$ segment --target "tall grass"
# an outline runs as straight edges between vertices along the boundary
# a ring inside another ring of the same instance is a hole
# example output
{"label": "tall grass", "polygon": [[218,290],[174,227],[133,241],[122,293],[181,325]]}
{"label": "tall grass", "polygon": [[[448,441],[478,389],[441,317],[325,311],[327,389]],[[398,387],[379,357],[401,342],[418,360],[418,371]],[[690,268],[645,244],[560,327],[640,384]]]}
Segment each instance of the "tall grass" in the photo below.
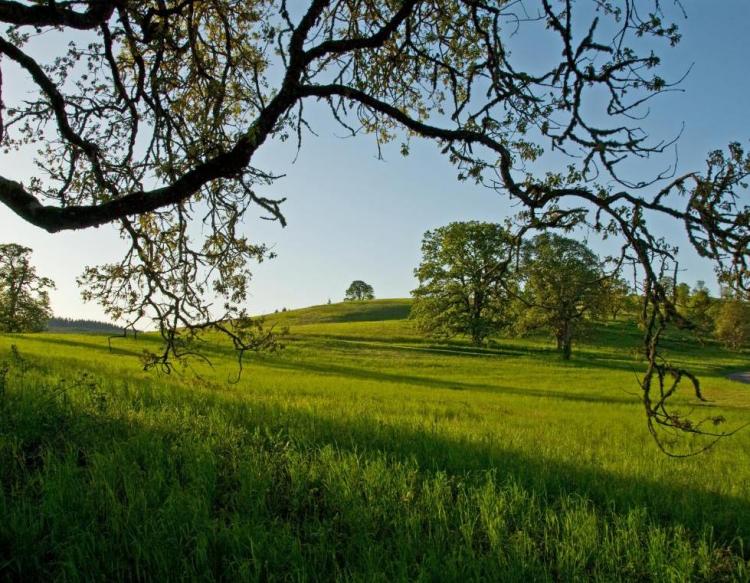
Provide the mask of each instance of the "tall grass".
{"label": "tall grass", "polygon": [[[354,321],[295,325],[285,352],[255,359],[238,385],[226,382],[234,372],[231,358],[217,345],[213,369],[196,369],[169,377],[140,372],[136,356],[150,339],[116,341],[113,354],[102,337],[62,335],[0,337],[0,358],[9,364],[0,384],[0,578],[34,580],[431,580],[613,580],[750,580],[747,545],[750,534],[750,437],[743,431],[696,459],[672,460],[657,452],[645,429],[633,379],[640,365],[627,351],[638,333],[624,323],[607,324],[577,350],[571,363],[560,362],[543,339],[502,341],[482,351],[458,342],[438,345],[418,339],[405,320]],[[699,368],[713,413],[722,412],[734,427],[750,419],[750,388],[723,379],[723,372],[743,366],[743,357],[709,346],[702,349],[675,335],[670,346],[673,357]]]}

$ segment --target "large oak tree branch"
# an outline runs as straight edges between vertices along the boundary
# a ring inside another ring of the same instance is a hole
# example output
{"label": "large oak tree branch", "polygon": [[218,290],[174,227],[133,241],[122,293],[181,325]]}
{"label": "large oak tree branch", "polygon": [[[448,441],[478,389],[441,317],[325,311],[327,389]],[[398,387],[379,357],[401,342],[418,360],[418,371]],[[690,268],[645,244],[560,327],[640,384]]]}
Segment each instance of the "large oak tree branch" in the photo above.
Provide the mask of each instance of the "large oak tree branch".
{"label": "large oak tree branch", "polygon": [[387,40],[405,21],[413,12],[416,6],[420,4],[421,0],[407,0],[386,24],[370,37],[327,40],[306,51],[305,56],[308,61],[330,54],[338,54],[367,49],[373,49],[382,46]]}
{"label": "large oak tree branch", "polygon": [[53,1],[44,4],[26,5],[13,1],[0,1],[0,21],[17,26],[32,26],[36,27],[55,26],[64,26],[81,30],[93,29],[110,18],[118,2],[117,0],[98,0],[90,2],[86,12],[78,12],[62,6]]}
{"label": "large oak tree branch", "polygon": [[360,90],[348,86],[336,84],[326,85],[303,85],[298,90],[300,96],[325,98],[338,97],[358,102],[374,111],[381,113],[398,122],[408,129],[424,137],[451,142],[461,142],[467,144],[480,144],[494,151],[500,157],[500,170],[507,189],[514,195],[527,202],[532,202],[528,196],[518,185],[510,173],[512,166],[512,157],[507,147],[483,133],[466,129],[448,129],[430,125],[415,119],[394,106]]}

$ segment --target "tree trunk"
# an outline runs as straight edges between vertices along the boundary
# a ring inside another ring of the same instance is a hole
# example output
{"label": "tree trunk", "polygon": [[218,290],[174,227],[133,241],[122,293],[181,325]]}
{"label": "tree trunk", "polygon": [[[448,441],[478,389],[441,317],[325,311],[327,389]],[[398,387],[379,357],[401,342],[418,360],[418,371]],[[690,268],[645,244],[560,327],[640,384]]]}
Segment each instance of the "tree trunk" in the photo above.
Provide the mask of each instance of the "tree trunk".
{"label": "tree trunk", "polygon": [[472,342],[474,346],[480,347],[483,342],[484,336],[482,332],[483,325],[482,324],[482,313],[484,294],[478,291],[474,295],[473,304],[471,308],[472,312],[471,316],[472,320],[471,326]]}
{"label": "tree trunk", "polygon": [[572,338],[566,338],[563,345],[562,356],[564,360],[570,360],[572,352]]}
{"label": "tree trunk", "polygon": [[561,352],[563,360],[568,360],[571,358],[572,348],[572,328],[570,322],[566,321],[562,325],[558,330],[556,334],[557,346],[557,350]]}
{"label": "tree trunk", "polygon": [[18,302],[25,283],[26,270],[21,267],[20,275],[15,282],[13,280],[16,275],[15,269],[11,269],[11,279],[9,287],[9,297],[6,317],[7,331],[13,333],[22,331],[17,318]]}

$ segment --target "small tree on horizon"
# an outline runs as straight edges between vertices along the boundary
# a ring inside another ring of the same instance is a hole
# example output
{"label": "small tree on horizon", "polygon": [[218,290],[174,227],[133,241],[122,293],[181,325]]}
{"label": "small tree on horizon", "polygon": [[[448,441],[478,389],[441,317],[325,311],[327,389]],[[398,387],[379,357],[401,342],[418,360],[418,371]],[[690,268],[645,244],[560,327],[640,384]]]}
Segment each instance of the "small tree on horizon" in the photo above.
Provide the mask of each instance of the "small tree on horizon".
{"label": "small tree on horizon", "polygon": [[354,280],[350,285],[346,291],[344,301],[355,301],[370,300],[374,299],[374,290],[372,286],[361,280]]}
{"label": "small tree on horizon", "polygon": [[29,260],[33,249],[13,243],[0,244],[0,332],[11,333],[43,331],[52,314],[49,299],[48,290],[56,287],[51,279],[39,276]]}

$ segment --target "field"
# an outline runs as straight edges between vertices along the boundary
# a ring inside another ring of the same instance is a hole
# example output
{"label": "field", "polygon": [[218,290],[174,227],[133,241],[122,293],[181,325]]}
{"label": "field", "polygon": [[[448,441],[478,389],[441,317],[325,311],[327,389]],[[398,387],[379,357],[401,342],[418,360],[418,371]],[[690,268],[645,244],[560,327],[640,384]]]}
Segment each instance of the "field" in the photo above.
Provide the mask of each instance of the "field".
{"label": "field", "polygon": [[[572,362],[561,361],[546,338],[499,340],[480,350],[460,341],[437,343],[418,337],[406,317],[410,306],[405,299],[315,307],[271,316],[291,330],[281,353],[251,357],[239,382],[233,383],[237,366],[223,347],[212,344],[213,365],[165,374],[141,372],[137,356],[153,339],[114,339],[110,353],[106,336],[62,334],[0,335],[0,360],[8,364],[0,380],[0,579],[50,580],[360,580],[365,581],[750,580],[750,428],[722,441],[706,453],[686,459],[666,458],[649,437],[638,393],[637,327],[622,321],[599,324],[575,347]],[[726,373],[750,367],[748,358],[673,333],[665,345],[670,356],[700,374],[709,403],[699,404],[685,394],[683,406],[696,414],[725,415],[728,429],[750,422],[750,386],[726,380]]]}

